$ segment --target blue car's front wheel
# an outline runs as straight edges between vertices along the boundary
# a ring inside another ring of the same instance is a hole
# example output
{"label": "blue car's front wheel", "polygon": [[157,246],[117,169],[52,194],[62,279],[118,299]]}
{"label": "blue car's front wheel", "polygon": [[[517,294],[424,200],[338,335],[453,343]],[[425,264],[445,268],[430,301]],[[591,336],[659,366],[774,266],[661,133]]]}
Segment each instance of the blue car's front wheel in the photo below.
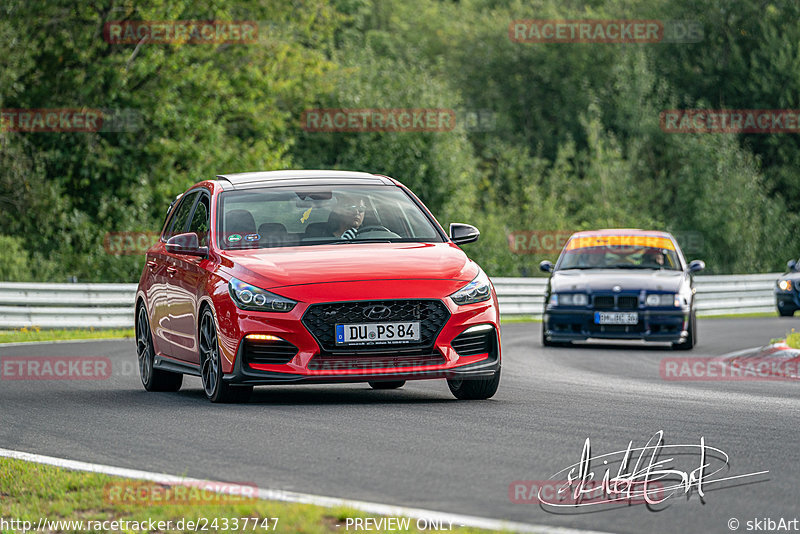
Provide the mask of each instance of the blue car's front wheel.
{"label": "blue car's front wheel", "polygon": [[697,343],[696,313],[693,309],[690,313],[687,329],[687,336],[685,340],[681,342],[672,344],[675,350],[691,350]]}

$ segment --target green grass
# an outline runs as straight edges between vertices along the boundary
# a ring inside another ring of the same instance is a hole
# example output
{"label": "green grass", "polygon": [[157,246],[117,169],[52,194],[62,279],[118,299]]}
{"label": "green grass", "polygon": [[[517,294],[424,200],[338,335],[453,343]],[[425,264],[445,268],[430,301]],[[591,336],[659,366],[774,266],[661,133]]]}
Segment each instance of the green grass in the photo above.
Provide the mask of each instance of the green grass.
{"label": "green grass", "polygon": [[541,322],[541,318],[528,315],[512,316],[501,316],[501,324],[525,323],[528,322]]}
{"label": "green grass", "polygon": [[777,312],[752,312],[754,313],[738,314],[727,314],[703,316],[698,316],[699,319],[729,319],[750,318],[777,317]]}
{"label": "green grass", "polygon": [[783,338],[773,338],[770,340],[770,344],[783,343],[785,342],[790,348],[796,349],[800,349],[800,332],[796,332],[794,328]]}
{"label": "green grass", "polygon": [[68,329],[46,330],[33,327],[7,331],[0,331],[0,343],[70,340],[95,339],[118,338],[130,338],[134,337],[134,328],[124,329]]}
{"label": "green grass", "polygon": [[788,346],[794,349],[800,349],[800,332],[796,332],[793,328],[787,335],[785,341]]}
{"label": "green grass", "polygon": [[[345,525],[347,518],[379,518],[359,511],[345,508],[331,508],[302,504],[294,504],[201,492],[197,487],[188,489],[193,498],[165,504],[163,498],[156,504],[144,496],[154,495],[153,489],[164,491],[164,487],[153,483],[114,477],[101,474],[73,471],[46,465],[5,458],[0,458],[0,518],[30,521],[35,530],[40,519],[84,521],[84,530],[62,527],[61,532],[86,532],[87,521],[123,520],[130,521],[172,521],[172,528],[163,530],[171,532],[191,532],[189,528],[177,529],[175,524],[181,519],[207,518],[209,529],[200,532],[273,532],[274,520],[268,522],[269,530],[261,528],[264,518],[279,518],[274,532],[319,534],[347,532]],[[464,534],[491,531],[454,527],[453,532]],[[259,527],[253,530],[253,519],[244,530],[244,518],[257,518]],[[240,529],[232,529],[233,518],[239,518]],[[409,522],[413,528],[405,532],[418,532],[414,519]],[[140,495],[124,499],[112,498],[116,495]],[[223,528],[223,518],[228,518],[229,530]],[[211,528],[213,518],[217,518],[217,528]],[[139,488],[146,492],[127,491]],[[135,532],[129,524],[127,532]],[[101,533],[109,530],[94,530]],[[4,533],[13,531],[5,528]]]}

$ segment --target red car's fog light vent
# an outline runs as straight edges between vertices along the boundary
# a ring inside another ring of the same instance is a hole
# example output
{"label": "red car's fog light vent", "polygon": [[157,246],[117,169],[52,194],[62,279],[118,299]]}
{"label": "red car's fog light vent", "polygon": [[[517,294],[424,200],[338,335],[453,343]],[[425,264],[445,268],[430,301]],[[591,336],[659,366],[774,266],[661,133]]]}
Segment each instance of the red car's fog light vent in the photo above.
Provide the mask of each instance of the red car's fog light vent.
{"label": "red car's fog light vent", "polygon": [[451,345],[456,352],[461,356],[468,356],[493,352],[495,336],[494,329],[490,326],[479,329],[469,329],[458,336],[452,341]]}
{"label": "red car's fog light vent", "polygon": [[285,364],[292,360],[298,351],[298,348],[292,344],[280,338],[273,336],[261,335],[247,336],[244,341],[244,359],[246,363],[253,364]]}

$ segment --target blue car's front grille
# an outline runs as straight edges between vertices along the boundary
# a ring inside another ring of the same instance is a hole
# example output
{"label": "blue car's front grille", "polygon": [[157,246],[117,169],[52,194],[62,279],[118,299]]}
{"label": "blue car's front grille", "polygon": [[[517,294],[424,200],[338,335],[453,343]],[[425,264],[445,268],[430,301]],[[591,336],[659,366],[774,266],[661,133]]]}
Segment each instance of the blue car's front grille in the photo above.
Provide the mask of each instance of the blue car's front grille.
{"label": "blue car's front grille", "polygon": [[639,299],[638,295],[595,295],[593,298],[593,308],[596,310],[612,310],[616,309],[621,310],[635,310],[639,308]]}
{"label": "blue car's front grille", "polygon": [[638,296],[621,295],[617,297],[617,307],[621,310],[633,310],[638,309],[639,305],[639,300]]}
{"label": "blue car's front grille", "polygon": [[594,298],[594,309],[613,309],[615,304],[614,301],[614,296],[596,295]]}

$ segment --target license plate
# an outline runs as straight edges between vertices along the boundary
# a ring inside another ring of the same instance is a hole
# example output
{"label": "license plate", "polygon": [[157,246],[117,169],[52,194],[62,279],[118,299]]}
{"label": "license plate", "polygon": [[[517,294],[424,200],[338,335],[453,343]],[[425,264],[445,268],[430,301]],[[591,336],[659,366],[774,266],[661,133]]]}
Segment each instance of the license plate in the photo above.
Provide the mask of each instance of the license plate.
{"label": "license plate", "polygon": [[398,343],[408,343],[420,340],[420,321],[410,322],[376,323],[346,324],[336,324],[335,331],[337,344],[375,344]]}
{"label": "license plate", "polygon": [[594,317],[594,324],[634,325],[638,323],[638,312],[595,312]]}

